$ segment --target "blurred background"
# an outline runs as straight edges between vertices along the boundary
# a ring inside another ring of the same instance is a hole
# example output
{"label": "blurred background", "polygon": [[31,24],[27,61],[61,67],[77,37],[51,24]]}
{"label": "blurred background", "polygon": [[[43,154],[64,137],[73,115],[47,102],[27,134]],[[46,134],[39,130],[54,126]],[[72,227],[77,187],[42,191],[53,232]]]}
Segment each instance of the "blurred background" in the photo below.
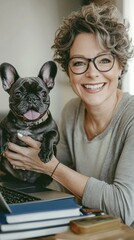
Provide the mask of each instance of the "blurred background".
{"label": "blurred background", "polygon": [[[37,76],[42,65],[47,61],[53,59],[53,52],[51,49],[56,31],[62,21],[71,11],[76,10],[83,5],[88,4],[93,1],[85,0],[0,0],[0,64],[7,61],[15,67],[21,77]],[[60,67],[58,65],[58,73],[55,80],[55,86],[50,93],[51,99],[51,104],[50,109],[55,120],[59,124],[62,109],[66,102],[71,98],[75,96],[69,84],[67,75],[61,71]],[[129,20],[132,27],[134,26],[133,19],[133,0],[114,0],[109,2],[111,2],[117,6],[123,15]],[[3,89],[0,83],[0,119],[9,111],[8,103],[8,94]],[[124,80],[123,87],[124,91],[128,91],[134,95],[133,65],[134,66],[133,62],[131,62],[131,68]],[[104,4],[105,1],[94,1],[100,4]],[[131,29],[133,35],[134,30]]]}

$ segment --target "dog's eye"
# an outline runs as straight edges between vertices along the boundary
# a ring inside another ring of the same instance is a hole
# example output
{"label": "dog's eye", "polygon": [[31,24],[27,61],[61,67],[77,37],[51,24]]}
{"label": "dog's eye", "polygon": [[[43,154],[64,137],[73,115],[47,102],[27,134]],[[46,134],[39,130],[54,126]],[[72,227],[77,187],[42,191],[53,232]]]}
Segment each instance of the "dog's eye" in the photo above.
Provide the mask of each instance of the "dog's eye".
{"label": "dog's eye", "polygon": [[18,100],[21,96],[21,92],[16,92],[15,95],[15,96]]}
{"label": "dog's eye", "polygon": [[47,93],[46,91],[42,91],[42,96],[45,97],[46,97]]}

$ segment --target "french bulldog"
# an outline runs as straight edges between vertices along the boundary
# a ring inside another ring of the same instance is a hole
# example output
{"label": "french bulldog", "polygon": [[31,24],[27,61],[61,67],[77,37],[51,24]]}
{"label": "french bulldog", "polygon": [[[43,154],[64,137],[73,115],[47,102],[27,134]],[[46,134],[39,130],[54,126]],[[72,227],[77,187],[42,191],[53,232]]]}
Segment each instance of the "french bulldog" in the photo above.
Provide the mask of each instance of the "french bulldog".
{"label": "french bulldog", "polygon": [[3,153],[6,149],[9,141],[17,144],[22,146],[26,146],[22,141],[17,138],[17,133],[21,133],[24,135],[28,135],[32,138],[36,140],[41,142],[41,149],[39,153],[40,159],[45,163],[51,160],[52,155],[55,154],[56,156],[56,146],[59,141],[59,133],[58,128],[55,122],[52,117],[51,113],[49,109],[50,103],[50,98],[49,94],[50,90],[54,87],[54,80],[57,73],[57,68],[56,64],[52,61],[47,61],[41,68],[37,77],[29,77],[21,78],[18,73],[16,69],[11,64],[7,63],[2,63],[0,66],[0,75],[2,82],[3,89],[9,94],[9,107],[10,109],[7,115],[0,123],[0,149],[1,153],[0,158],[0,163],[3,169],[11,175],[20,180],[30,182],[28,183],[33,183],[41,179],[46,186],[51,182],[52,178],[44,174],[38,173],[33,171],[14,169],[7,159],[3,155]]}

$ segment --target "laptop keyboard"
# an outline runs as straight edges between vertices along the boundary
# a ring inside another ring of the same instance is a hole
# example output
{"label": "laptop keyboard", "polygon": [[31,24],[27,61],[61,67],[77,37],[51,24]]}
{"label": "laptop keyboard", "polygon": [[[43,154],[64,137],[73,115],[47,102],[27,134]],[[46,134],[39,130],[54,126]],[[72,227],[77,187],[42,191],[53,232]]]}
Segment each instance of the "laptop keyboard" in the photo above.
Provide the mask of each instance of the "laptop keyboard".
{"label": "laptop keyboard", "polygon": [[40,200],[40,198],[35,197],[24,193],[22,192],[16,191],[12,189],[0,185],[0,191],[2,195],[7,203],[7,204],[22,203],[27,202]]}

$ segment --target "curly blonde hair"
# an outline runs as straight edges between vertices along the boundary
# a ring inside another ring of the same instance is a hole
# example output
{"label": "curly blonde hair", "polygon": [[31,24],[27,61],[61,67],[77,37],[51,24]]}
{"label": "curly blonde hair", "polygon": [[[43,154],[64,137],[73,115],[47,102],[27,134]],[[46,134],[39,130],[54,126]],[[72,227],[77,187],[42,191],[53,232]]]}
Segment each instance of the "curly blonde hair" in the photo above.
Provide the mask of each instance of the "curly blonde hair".
{"label": "curly blonde hair", "polygon": [[51,48],[55,50],[54,55],[54,60],[58,62],[61,66],[63,71],[68,72],[68,63],[70,55],[70,49],[74,41],[76,36],[80,33],[86,32],[87,33],[95,33],[98,41],[102,49],[107,50],[115,54],[117,58],[122,69],[122,75],[127,71],[128,60],[133,56],[133,47],[131,38],[129,36],[129,24],[122,20],[120,14],[115,5],[109,5],[105,4],[101,6],[91,3],[91,4],[84,6],[80,9],[71,13],[68,17],[63,20],[63,23],[56,32],[54,44]]}

